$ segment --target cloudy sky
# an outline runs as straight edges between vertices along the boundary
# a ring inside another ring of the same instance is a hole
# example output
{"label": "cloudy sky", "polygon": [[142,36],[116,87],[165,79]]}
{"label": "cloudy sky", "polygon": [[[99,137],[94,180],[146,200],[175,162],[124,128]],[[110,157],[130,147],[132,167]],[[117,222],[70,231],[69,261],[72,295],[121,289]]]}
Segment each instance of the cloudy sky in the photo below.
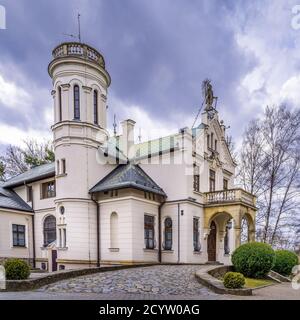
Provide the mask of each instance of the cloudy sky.
{"label": "cloudy sky", "polygon": [[83,41],[99,49],[105,57],[107,68],[112,78],[108,99],[109,111],[109,126],[111,127],[114,112],[120,122],[123,118],[133,118],[137,123],[137,128],[143,128],[143,139],[147,135],[146,131],[151,129],[151,136],[176,132],[180,127],[191,126],[198,109],[202,102],[201,83],[204,78],[211,78],[215,94],[219,99],[218,107],[221,119],[231,126],[230,132],[238,142],[247,121],[260,115],[265,105],[285,102],[292,106],[297,105],[300,99],[300,31],[297,27],[296,6],[299,1],[277,0],[264,1],[244,0],[102,0],[0,0],[6,11],[7,28],[0,31],[0,151],[7,144],[20,144],[25,137],[51,138],[50,126],[52,121],[51,81],[47,73],[47,66],[51,58],[51,51],[59,42],[70,40],[64,33],[77,33],[77,12],[81,13],[82,35]]}

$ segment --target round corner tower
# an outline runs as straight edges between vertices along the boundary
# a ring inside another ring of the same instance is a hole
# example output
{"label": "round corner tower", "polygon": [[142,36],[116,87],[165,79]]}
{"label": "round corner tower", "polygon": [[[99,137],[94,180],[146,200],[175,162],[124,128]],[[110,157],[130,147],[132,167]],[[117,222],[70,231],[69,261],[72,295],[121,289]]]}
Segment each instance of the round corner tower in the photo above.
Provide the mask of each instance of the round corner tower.
{"label": "round corner tower", "polygon": [[[67,225],[68,243],[72,243],[73,251],[58,252],[58,259],[76,261],[84,249],[85,260],[94,260],[96,252],[94,247],[96,243],[91,235],[95,233],[91,226],[95,217],[95,205],[91,200],[89,191],[92,186],[97,183],[101,174],[101,167],[97,162],[96,154],[99,146],[107,140],[108,134],[106,127],[106,108],[107,91],[111,81],[110,77],[105,68],[105,62],[103,57],[97,50],[86,44],[74,42],[68,42],[58,45],[52,52],[53,58],[48,67],[48,71],[53,83],[52,95],[54,100],[54,123],[52,127],[56,170],[56,209],[57,225]],[[59,247],[63,241],[58,237]]]}

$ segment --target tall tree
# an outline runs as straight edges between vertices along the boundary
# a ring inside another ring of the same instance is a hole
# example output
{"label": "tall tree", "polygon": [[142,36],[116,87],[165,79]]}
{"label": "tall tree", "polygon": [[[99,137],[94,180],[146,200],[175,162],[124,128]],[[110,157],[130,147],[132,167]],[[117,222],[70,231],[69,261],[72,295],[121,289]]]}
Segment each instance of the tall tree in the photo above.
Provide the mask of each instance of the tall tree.
{"label": "tall tree", "polygon": [[[274,245],[281,243],[283,246],[283,238],[292,228],[293,217],[297,212],[299,205],[299,188],[300,160],[299,145],[300,147],[300,110],[289,111],[284,105],[279,107],[267,107],[262,119],[252,121],[246,129],[240,154],[240,165],[239,176],[240,182],[244,188],[257,196],[259,210],[257,216],[257,237],[263,241],[268,242]],[[289,242],[285,241],[285,245]]]}

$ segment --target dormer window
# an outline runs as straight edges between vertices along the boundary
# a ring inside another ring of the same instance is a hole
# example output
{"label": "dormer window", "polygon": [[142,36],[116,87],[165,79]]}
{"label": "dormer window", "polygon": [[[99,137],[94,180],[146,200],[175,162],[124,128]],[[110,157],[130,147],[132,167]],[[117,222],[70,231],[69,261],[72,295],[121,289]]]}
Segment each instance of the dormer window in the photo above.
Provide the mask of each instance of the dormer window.
{"label": "dormer window", "polygon": [[94,104],[93,102],[94,108],[94,124],[98,124],[98,91],[96,90],[94,90]]}
{"label": "dormer window", "polygon": [[80,86],[76,85],[74,87],[74,119],[76,120],[80,120],[80,94],[79,87]]}

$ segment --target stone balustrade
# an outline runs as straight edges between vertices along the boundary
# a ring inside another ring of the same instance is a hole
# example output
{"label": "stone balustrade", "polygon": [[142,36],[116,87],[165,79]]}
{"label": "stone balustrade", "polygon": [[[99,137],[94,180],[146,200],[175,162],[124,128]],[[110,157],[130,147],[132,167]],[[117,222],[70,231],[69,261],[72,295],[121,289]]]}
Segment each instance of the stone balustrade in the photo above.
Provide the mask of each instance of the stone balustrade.
{"label": "stone balustrade", "polygon": [[105,68],[105,63],[102,55],[95,49],[85,44],[76,42],[66,42],[68,43],[63,43],[58,46],[53,50],[52,54],[54,59],[69,56],[75,56],[83,58],[94,62]]}
{"label": "stone balustrade", "polygon": [[204,194],[205,204],[220,204],[225,203],[242,202],[249,205],[254,206],[256,205],[256,197],[243,189],[238,188],[236,189],[232,189],[217,191],[212,192],[208,192]]}

